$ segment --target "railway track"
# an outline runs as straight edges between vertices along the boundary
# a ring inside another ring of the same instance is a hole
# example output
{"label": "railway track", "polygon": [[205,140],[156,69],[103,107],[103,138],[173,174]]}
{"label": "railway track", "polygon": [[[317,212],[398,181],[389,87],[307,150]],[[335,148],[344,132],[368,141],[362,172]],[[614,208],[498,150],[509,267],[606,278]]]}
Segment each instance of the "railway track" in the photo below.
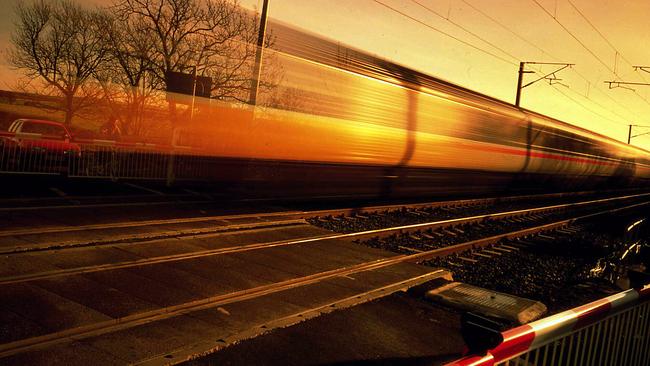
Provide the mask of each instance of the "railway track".
{"label": "railway track", "polygon": [[[130,206],[167,205],[178,203],[203,203],[219,201],[224,201],[225,197],[216,195],[212,192],[206,192],[184,189],[179,192],[165,192],[132,184],[123,183],[122,185],[129,185],[144,193],[136,193],[108,195],[96,194],[85,195],[75,194],[68,194],[54,187],[50,188],[58,193],[54,196],[44,197],[22,197],[0,198],[0,212],[13,211],[73,210],[77,209],[115,207],[122,205]],[[574,197],[621,193],[625,191],[632,193],[639,190],[631,189],[625,190],[589,191],[556,193],[533,195],[525,195],[497,198],[457,200],[450,202],[469,203],[476,201],[495,202],[503,200],[508,201],[526,200],[534,198],[548,199],[573,196]],[[232,200],[228,202],[256,202],[254,203],[289,201],[300,201],[300,198],[290,197],[279,198],[266,198]],[[341,197],[345,201],[349,201],[355,197]],[[303,201],[308,201],[310,197],[305,197]],[[412,206],[424,205],[420,203]],[[109,187],[104,189],[110,191]]]}
{"label": "railway track", "polygon": [[188,204],[214,201],[199,193],[152,193],[148,194],[138,194],[103,196],[71,196],[20,198],[10,198],[0,199],[0,212],[19,211],[70,210],[88,208],[100,208],[124,206],[145,206],[149,205],[153,206],[177,204]]}
{"label": "railway track", "polygon": [[[485,248],[499,242],[559,229],[603,214],[650,205],[650,194],[644,193],[512,210],[423,222],[424,214],[411,215],[416,223],[392,227],[377,228],[377,220],[370,220],[371,215],[386,216],[393,210],[404,213],[404,207],[385,206],[354,210],[335,210],[308,212],[291,212],[229,217],[232,222],[221,225],[219,232],[195,232],[163,238],[46,248],[32,247],[27,250],[4,253],[5,269],[0,275],[0,291],[6,318],[19,317],[42,326],[36,330],[19,332],[4,339],[0,349],[0,357],[17,364],[26,360],[20,356],[39,354],[73,341],[92,345],[107,338],[119,343],[115,335],[158,326],[199,314],[224,315],[226,305],[236,308],[249,301],[258,301],[299,289],[320,293],[323,286],[335,286],[342,295],[319,302],[299,311],[295,307],[260,324],[246,323],[219,336],[218,342],[201,343],[201,347],[179,347],[173,358],[221,347],[281,324],[299,322],[307,316],[315,316],[324,309],[353,304],[447,275],[447,271],[415,264],[452,254]],[[373,229],[357,232],[334,233],[306,224],[305,218],[322,223],[345,220],[332,218],[347,213],[355,221],[372,221]],[[48,314],[38,315],[35,309],[20,309],[20,303],[42,304],[66,311],[69,321],[64,324],[46,325]],[[418,246],[398,245],[390,248],[375,244],[383,249],[397,249],[392,252],[368,249],[353,243],[376,243],[396,238],[431,244]],[[457,201],[442,207],[457,207],[461,213],[473,210],[487,201]],[[208,321],[198,334],[214,338],[214,325]],[[414,205],[406,209],[421,212],[432,207],[431,203]],[[366,275],[377,280],[340,284],[350,278],[362,279]],[[19,329],[30,327],[14,319],[5,325]],[[147,355],[145,359],[161,361],[168,355]],[[75,228],[57,228],[53,232],[69,232]],[[136,355],[128,361],[143,360],[144,355]],[[80,315],[69,315],[76,309]],[[210,219],[228,221],[221,217]]]}
{"label": "railway track", "polygon": [[[44,225],[34,227],[0,230],[0,238],[4,238],[0,250],[0,254],[8,254],[16,252],[44,250],[165,239],[188,237],[199,235],[208,235],[237,230],[261,228],[291,223],[297,220],[306,220],[315,225],[329,230],[343,232],[352,232],[418,223],[423,223],[470,216],[474,214],[479,218],[486,213],[500,213],[507,211],[525,210],[529,208],[537,209],[541,203],[558,203],[558,207],[563,204],[576,203],[583,199],[602,197],[604,193],[588,192],[581,192],[572,194],[561,193],[532,196],[522,196],[389,205],[305,211],[299,210],[201,216],[164,219],[116,221],[98,224]],[[59,209],[53,206],[54,212]],[[371,217],[363,216],[371,213]],[[606,196],[612,192],[606,192]]]}
{"label": "railway track", "polygon": [[[227,246],[204,250],[190,250],[172,254],[146,256],[138,252],[137,259],[116,261],[108,255],[105,262],[97,262],[97,256],[92,256],[95,261],[92,265],[77,265],[70,268],[31,271],[10,275],[0,276],[0,285],[83,274],[181,261],[199,258],[273,248],[344,239],[358,242],[367,240],[366,244],[372,247],[406,253],[416,253],[420,255],[435,252],[439,249],[446,251],[459,245],[462,247],[494,242],[496,240],[520,236],[567,225],[576,220],[601,214],[600,212],[584,215],[579,218],[575,217],[576,212],[570,209],[580,209],[586,211],[599,209],[592,206],[622,202],[627,200],[647,198],[649,194],[641,194],[573,203],[486,214],[349,233],[312,235],[307,237],[302,237],[300,231],[304,230],[304,221],[295,217],[304,217],[305,213],[285,213],[285,215],[273,215],[274,221],[225,225],[217,230],[212,229],[208,232],[194,231],[184,233],[183,237],[188,241],[195,240],[213,239],[242,232],[259,237],[278,228],[297,229],[297,237],[287,240],[276,240],[255,242],[255,238],[249,243],[241,239],[237,245]],[[38,259],[32,252],[47,251],[39,256],[59,256],[63,249],[73,249],[77,246],[71,245],[66,247],[55,246],[43,251],[41,247],[32,246],[23,251],[16,250],[2,254],[14,254],[14,258],[23,256],[30,260]],[[172,239],[178,239],[180,235],[160,239],[148,237],[141,241],[113,241],[106,244],[118,250],[124,250],[136,244],[154,246]],[[73,254],[80,258],[95,250],[95,246]],[[220,220],[250,218],[246,216],[220,217]],[[318,217],[327,211],[318,211],[307,214],[313,217]],[[639,202],[631,207],[645,205]],[[65,251],[64,256],[68,255],[71,251]],[[257,219],[266,215],[257,215]]]}
{"label": "railway track", "polygon": [[[371,238],[369,245],[378,248],[407,253],[426,253],[437,248],[447,247],[453,244],[478,240],[487,233],[510,232],[528,232],[526,227],[544,227],[565,211],[573,209],[589,210],[594,205],[611,204],[622,201],[647,197],[643,194],[580,202],[471,216],[378,229],[374,229],[353,233],[331,234],[303,235],[305,224],[301,217],[317,218],[324,213],[341,212],[341,210],[304,213],[291,213],[250,216],[231,216],[218,218],[221,223],[231,219],[235,222],[206,230],[196,229],[182,232],[163,233],[162,238],[149,234],[119,238],[111,237],[109,241],[98,242],[111,251],[131,252],[134,256],[118,261],[112,253],[97,256],[98,241],[68,242],[66,246],[47,243],[6,250],[1,254],[13,254],[12,258],[4,261],[15,264],[0,272],[0,284],[17,283],[144,266],[264,249],[343,239],[361,241]],[[211,240],[217,241],[226,236],[237,236],[235,245],[226,245],[210,248],[191,246],[192,241]],[[266,240],[265,235],[279,228],[293,231],[289,240]],[[189,247],[169,250],[155,249],[179,238],[190,243]],[[20,265],[47,257],[55,266],[38,266],[34,269]],[[381,238],[396,236],[401,235],[398,239],[390,238],[390,245],[381,242]],[[60,268],[56,264],[56,256],[62,257],[65,268]],[[65,258],[76,258],[72,267],[65,266]],[[134,246],[144,247],[144,250],[133,250]],[[368,212],[378,212],[377,208],[369,208]],[[20,266],[22,271],[12,270]],[[84,257],[92,260],[84,262]],[[569,216],[576,212],[565,213]]]}

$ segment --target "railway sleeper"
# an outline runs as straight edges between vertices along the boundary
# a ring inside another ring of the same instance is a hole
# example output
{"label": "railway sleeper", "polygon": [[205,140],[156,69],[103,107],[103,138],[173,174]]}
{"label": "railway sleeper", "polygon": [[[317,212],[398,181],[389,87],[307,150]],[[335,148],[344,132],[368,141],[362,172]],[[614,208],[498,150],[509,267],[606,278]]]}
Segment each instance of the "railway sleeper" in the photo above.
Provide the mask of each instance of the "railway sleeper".
{"label": "railway sleeper", "polygon": [[396,247],[399,248],[399,249],[411,252],[418,253],[422,253],[423,251],[418,249],[406,246],[400,246],[402,245]]}
{"label": "railway sleeper", "polygon": [[529,248],[538,244],[531,242],[521,239],[518,239],[517,241],[510,242],[509,245],[517,247],[521,249]]}
{"label": "railway sleeper", "polygon": [[505,245],[500,245],[502,246],[495,246],[490,249],[497,251],[502,253],[501,254],[505,253],[509,253],[513,252],[514,249],[508,249],[503,246]]}
{"label": "railway sleeper", "polygon": [[476,263],[479,261],[476,259],[470,258],[463,256],[458,256],[457,258],[464,261],[471,263]]}
{"label": "railway sleeper", "polygon": [[520,249],[520,248],[512,246],[508,244],[502,244],[498,247],[503,250],[515,251],[519,251]]}
{"label": "railway sleeper", "polygon": [[445,236],[445,234],[441,232],[443,230],[434,230],[436,231],[432,231],[432,233],[440,238]]}
{"label": "railway sleeper", "polygon": [[549,240],[552,241],[556,241],[557,239],[558,238],[549,235],[543,234],[538,234],[537,237],[543,239]]}
{"label": "railway sleeper", "polygon": [[453,236],[457,236],[459,234],[455,232],[448,229],[443,229],[443,232],[449,235]]}

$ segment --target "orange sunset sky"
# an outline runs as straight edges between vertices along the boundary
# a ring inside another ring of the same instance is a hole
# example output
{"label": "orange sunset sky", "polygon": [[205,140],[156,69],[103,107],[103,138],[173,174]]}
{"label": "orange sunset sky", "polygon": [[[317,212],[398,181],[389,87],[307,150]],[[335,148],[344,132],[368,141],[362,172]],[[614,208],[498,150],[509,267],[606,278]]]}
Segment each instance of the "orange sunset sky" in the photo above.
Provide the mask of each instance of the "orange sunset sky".
{"label": "orange sunset sky", "polygon": [[[635,86],[633,90],[621,88],[609,89],[605,81],[650,82],[650,73],[634,70],[632,66],[650,64],[650,1],[646,0],[341,0],[270,0],[270,17],[368,52],[381,57],[514,104],[519,61],[565,62],[577,65],[557,74],[562,84],[551,85],[545,80],[524,89],[521,103],[524,107],[609,136],[622,141],[627,141],[628,124],[650,125],[650,86]],[[3,10],[0,14],[0,89],[12,89],[19,72],[9,68],[5,56],[8,48],[13,19],[13,8],[18,0],[0,0]],[[634,145],[650,149],[650,134],[632,139]],[[241,6],[261,9],[261,0],[241,0]],[[108,0],[80,0],[89,6],[111,4]],[[531,67],[532,71],[551,72],[555,66],[544,66],[540,69]],[[532,81],[544,74],[526,74],[526,81]],[[650,128],[637,127],[633,133],[650,132]]]}

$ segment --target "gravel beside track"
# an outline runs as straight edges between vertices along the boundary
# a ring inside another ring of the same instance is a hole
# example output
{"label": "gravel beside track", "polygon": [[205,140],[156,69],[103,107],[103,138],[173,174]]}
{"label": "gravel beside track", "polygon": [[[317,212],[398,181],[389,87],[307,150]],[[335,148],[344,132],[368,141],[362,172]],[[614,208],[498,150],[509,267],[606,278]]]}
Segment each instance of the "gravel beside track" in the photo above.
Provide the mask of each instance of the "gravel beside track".
{"label": "gravel beside track", "polygon": [[479,223],[463,224],[452,227],[425,230],[415,233],[404,233],[382,238],[376,237],[359,243],[375,248],[401,253],[408,254],[440,248],[471,241],[496,235],[542,225],[562,220],[575,215],[575,210],[571,213],[566,212],[560,213],[543,213],[507,219],[486,219]]}
{"label": "gravel beside track", "polygon": [[[425,264],[453,271],[454,280],[493,290],[540,301],[547,306],[551,315],[621,291],[608,280],[615,277],[610,266],[604,274],[590,271],[603,259],[619,251],[625,246],[631,244],[622,239],[623,228],[630,224],[627,217],[616,224],[603,218],[592,219],[584,225],[543,232],[524,238],[502,240],[496,244],[430,260]],[[539,226],[611,208],[616,205],[593,207],[581,206],[559,211],[523,214],[503,219],[485,219],[477,222],[426,230],[405,232],[383,237],[377,237],[357,242],[363,245],[404,254],[411,254],[428,251]],[[408,209],[380,214],[378,219],[372,220],[372,215],[354,219],[330,219],[321,221],[342,231],[363,229],[368,230],[376,226],[397,221],[401,226],[427,220],[440,213],[439,209],[428,210],[430,215],[415,213]]]}
{"label": "gravel beside track", "polygon": [[[550,313],[555,313],[572,308],[620,291],[611,283],[590,273],[600,258],[604,257],[612,250],[622,244],[619,240],[606,234],[591,233],[590,228],[586,228],[572,235],[554,233],[550,234],[555,240],[539,237],[526,238],[526,243],[533,244],[522,246],[518,240],[507,240],[495,246],[504,245],[518,249],[488,258],[476,255],[471,251],[426,262],[431,266],[447,268],[454,272],[454,280],[493,290],[540,301],[548,307]],[[460,257],[474,259],[475,263],[465,263]]]}
{"label": "gravel beside track", "polygon": [[[446,207],[420,207],[416,208],[406,207],[390,210],[380,211],[369,213],[365,212],[347,216],[343,215],[332,216],[332,215],[308,218],[307,221],[312,225],[336,232],[343,233],[348,233],[372,230],[453,219],[458,218],[492,214],[513,211],[533,209],[542,207],[588,201],[596,197],[573,198],[561,200],[556,199],[539,202],[517,202],[493,204],[480,204],[464,206]],[[593,207],[581,206],[570,208],[571,213],[587,212],[594,209]],[[598,210],[608,205],[616,204],[612,202],[599,205]],[[523,212],[520,216],[524,217],[529,215]]]}

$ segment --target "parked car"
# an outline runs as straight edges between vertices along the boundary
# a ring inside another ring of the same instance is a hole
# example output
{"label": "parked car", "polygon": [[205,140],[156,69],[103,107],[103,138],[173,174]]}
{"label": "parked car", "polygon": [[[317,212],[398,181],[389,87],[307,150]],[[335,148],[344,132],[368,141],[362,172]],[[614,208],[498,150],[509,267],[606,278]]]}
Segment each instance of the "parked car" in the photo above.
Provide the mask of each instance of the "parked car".
{"label": "parked car", "polygon": [[71,158],[79,157],[81,153],[80,146],[73,141],[73,136],[63,123],[48,120],[26,119],[16,119],[9,127],[7,131],[0,131],[0,170],[7,171],[16,171],[53,173],[60,172],[66,169]]}

